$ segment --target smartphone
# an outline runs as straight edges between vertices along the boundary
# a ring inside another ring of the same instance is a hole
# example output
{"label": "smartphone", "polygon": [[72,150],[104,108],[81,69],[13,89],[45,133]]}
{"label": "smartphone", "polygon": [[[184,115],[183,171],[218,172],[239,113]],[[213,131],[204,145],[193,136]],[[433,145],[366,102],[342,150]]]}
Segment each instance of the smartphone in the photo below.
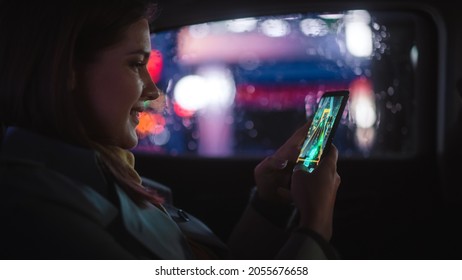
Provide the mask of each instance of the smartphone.
{"label": "smartphone", "polygon": [[311,173],[317,166],[325,153],[326,153],[332,142],[336,129],[341,118],[349,97],[349,90],[327,91],[325,92],[320,99],[312,121],[296,162],[294,170],[303,170]]}

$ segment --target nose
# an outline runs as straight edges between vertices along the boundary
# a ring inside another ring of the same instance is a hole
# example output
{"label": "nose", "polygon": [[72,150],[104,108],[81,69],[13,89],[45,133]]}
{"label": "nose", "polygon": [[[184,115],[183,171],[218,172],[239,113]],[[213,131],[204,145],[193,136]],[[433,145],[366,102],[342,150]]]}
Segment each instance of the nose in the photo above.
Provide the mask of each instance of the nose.
{"label": "nose", "polygon": [[148,74],[145,80],[142,96],[147,100],[154,100],[160,97],[160,91],[156,84],[153,81],[150,75]]}
{"label": "nose", "polygon": [[154,84],[156,83],[152,83],[153,86],[152,87],[148,89],[149,88],[144,89],[146,90],[146,99],[149,100],[155,100],[160,97],[160,92],[159,88]]}

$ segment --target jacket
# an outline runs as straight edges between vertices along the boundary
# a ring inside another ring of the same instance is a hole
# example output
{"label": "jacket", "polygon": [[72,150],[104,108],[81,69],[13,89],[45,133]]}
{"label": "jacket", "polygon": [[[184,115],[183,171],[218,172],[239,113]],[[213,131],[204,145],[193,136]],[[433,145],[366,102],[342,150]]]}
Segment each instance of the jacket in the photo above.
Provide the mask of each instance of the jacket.
{"label": "jacket", "polygon": [[[194,216],[174,206],[168,198],[163,210],[154,206],[142,208],[135,204],[117,183],[108,180],[99,165],[96,151],[70,145],[18,127],[9,127],[5,133],[0,153],[0,219],[2,226],[0,245],[1,258],[7,259],[197,259],[197,247],[203,247],[211,258],[238,258],[242,259],[261,258],[265,259],[274,258],[294,259],[299,258],[322,259],[336,257],[329,244],[313,232],[297,230],[290,233],[273,222],[269,216],[256,207],[257,203],[250,203],[232,234],[228,246],[223,242],[204,224]],[[150,179],[143,178],[143,185],[155,188],[169,197],[171,194],[169,188]]]}

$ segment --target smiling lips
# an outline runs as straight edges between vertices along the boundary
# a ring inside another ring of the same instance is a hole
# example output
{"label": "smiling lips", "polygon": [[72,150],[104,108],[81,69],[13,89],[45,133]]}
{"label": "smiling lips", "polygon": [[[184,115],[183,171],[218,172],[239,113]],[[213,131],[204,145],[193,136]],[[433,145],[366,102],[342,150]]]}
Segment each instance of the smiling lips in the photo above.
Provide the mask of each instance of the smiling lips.
{"label": "smiling lips", "polygon": [[140,112],[141,114],[144,110],[145,109],[141,106],[136,106],[138,107],[133,107],[130,112],[131,117],[134,123],[137,125],[139,124],[139,120]]}

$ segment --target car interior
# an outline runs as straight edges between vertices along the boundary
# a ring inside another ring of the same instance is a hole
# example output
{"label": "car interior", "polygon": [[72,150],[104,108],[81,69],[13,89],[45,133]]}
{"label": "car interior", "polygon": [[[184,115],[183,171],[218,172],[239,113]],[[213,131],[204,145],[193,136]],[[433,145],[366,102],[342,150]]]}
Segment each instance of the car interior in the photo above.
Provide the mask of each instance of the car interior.
{"label": "car interior", "polygon": [[462,125],[461,121],[462,95],[462,37],[458,27],[462,26],[462,20],[451,5],[436,0],[418,1],[352,1],[346,0],[308,1],[261,1],[159,0],[157,15],[151,27],[152,50],[148,68],[153,79],[165,94],[140,117],[139,144],[133,151],[136,157],[136,168],[140,174],[170,188],[174,204],[201,219],[222,239],[226,240],[247,204],[251,190],[254,186],[253,169],[264,158],[270,155],[299,127],[312,115],[320,96],[326,91],[348,89],[350,97],[333,141],[339,151],[338,170],[341,180],[334,213],[334,230],[331,242],[342,259],[460,259],[460,232],[458,223],[462,212],[462,185],[458,176],[462,171]]}

